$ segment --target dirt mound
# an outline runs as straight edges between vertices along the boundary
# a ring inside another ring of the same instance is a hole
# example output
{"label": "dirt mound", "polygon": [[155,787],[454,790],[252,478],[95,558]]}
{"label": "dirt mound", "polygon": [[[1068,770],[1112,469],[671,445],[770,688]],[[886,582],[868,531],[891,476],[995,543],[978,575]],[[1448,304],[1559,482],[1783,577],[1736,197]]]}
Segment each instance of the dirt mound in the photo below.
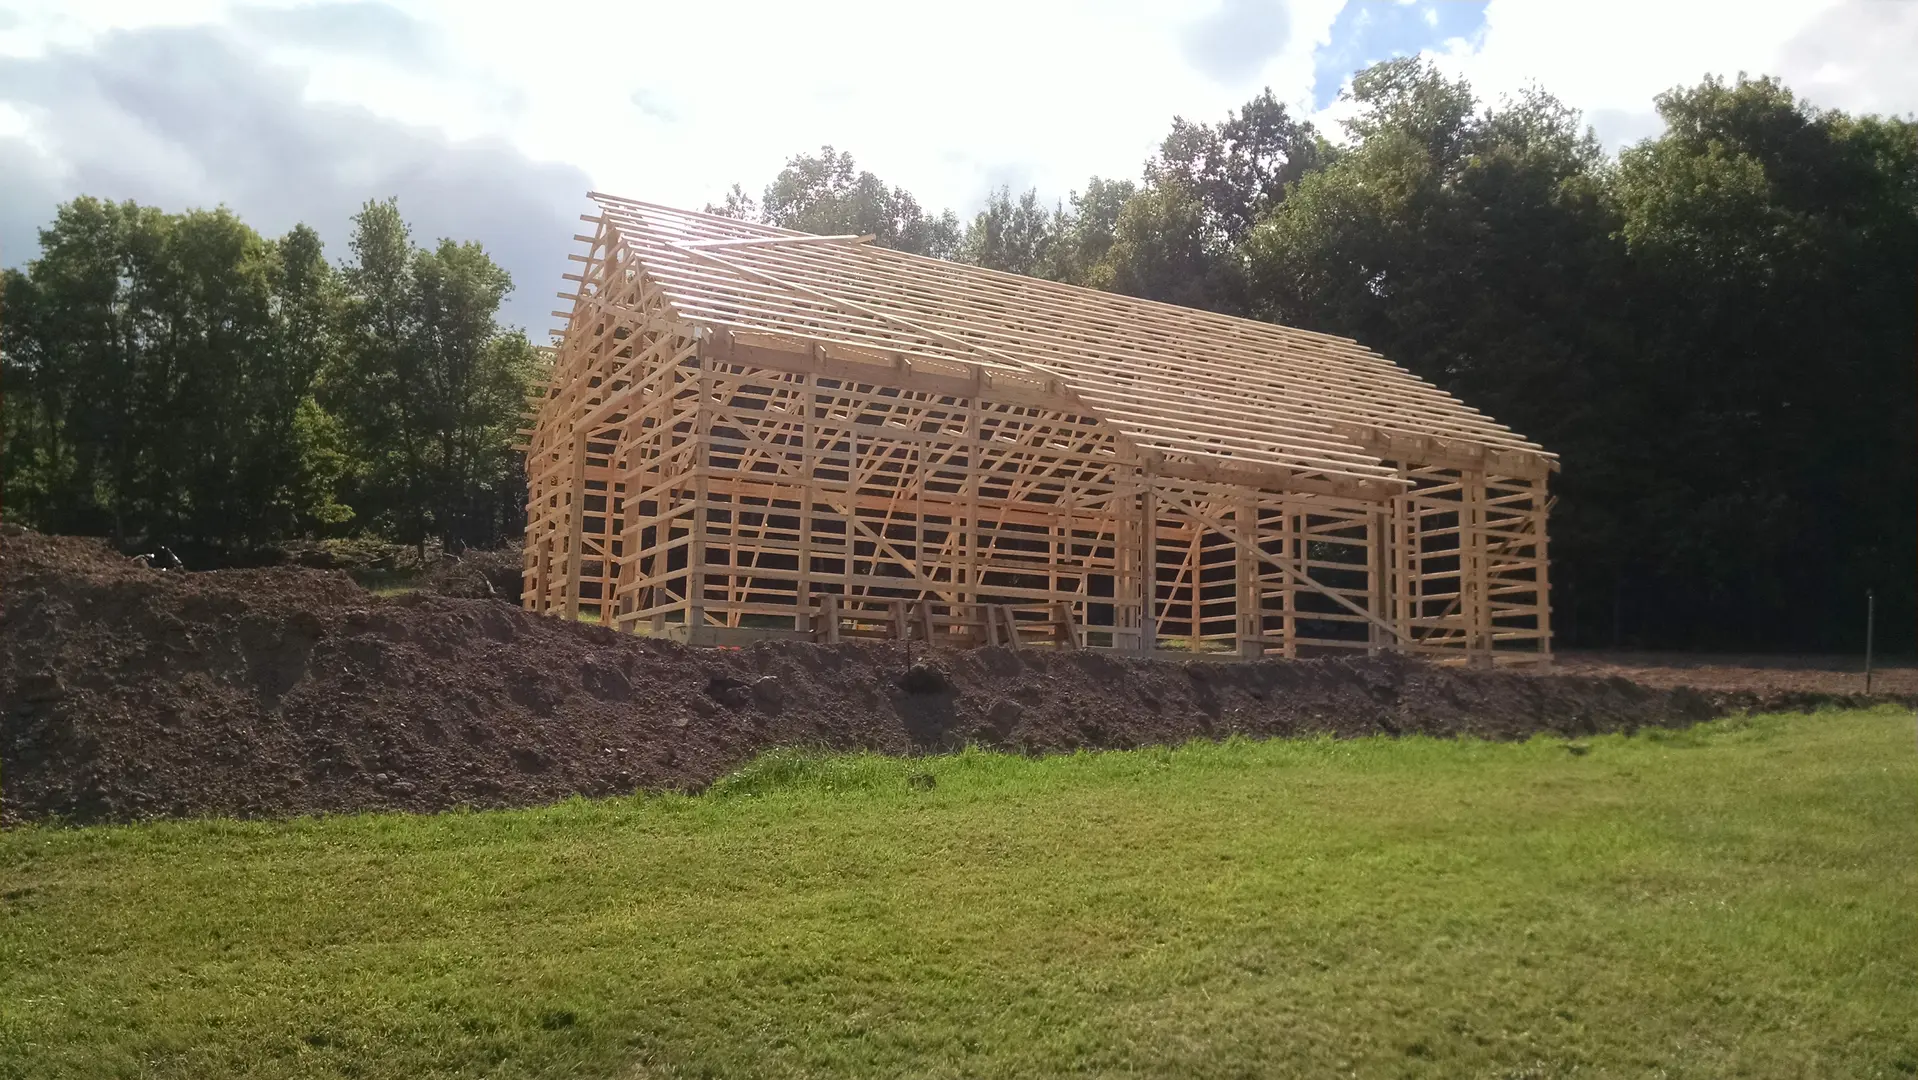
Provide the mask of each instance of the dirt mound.
{"label": "dirt mound", "polygon": [[421,588],[440,595],[476,599],[498,599],[517,604],[520,596],[523,570],[522,559],[518,551],[494,550],[470,550],[461,555],[444,557],[430,567],[422,577]]}
{"label": "dirt mound", "polygon": [[1450,671],[1392,658],[1238,664],[1152,662],[1100,654],[993,649],[938,654],[911,679],[899,645],[766,643],[735,651],[693,649],[524,613],[506,603],[421,594],[376,599],[342,573],[289,567],[182,574],[139,569],[97,542],[6,530],[0,541],[0,813],[14,820],[102,821],[189,815],[263,816],[386,808],[417,810],[536,804],[565,797],[702,786],[770,746],[800,744],[906,753],[977,743],[1031,752],[1168,743],[1239,732],[1256,735],[1410,733],[1518,738],[1543,730],[1575,734],[1697,722],[1730,708],[1805,705],[1821,701],[1649,689],[1625,680]]}

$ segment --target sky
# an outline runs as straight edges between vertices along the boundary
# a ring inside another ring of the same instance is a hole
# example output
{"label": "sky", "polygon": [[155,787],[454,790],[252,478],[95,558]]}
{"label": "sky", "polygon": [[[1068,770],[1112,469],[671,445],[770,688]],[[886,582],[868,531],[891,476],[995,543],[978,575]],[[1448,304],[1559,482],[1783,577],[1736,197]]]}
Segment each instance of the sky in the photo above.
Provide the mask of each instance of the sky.
{"label": "sky", "polygon": [[1654,95],[1712,74],[1774,74],[1819,106],[1906,115],[1918,112],[1918,0],[1195,0],[975,0],[952,5],[848,0],[674,3],[561,0],[519,5],[475,0],[0,0],[0,266],[25,264],[58,203],[83,193],[180,209],[225,204],[268,235],[309,222],[342,260],[351,216],[367,199],[396,195],[419,240],[479,239],[516,279],[506,318],[543,337],[589,189],[698,209],[738,182],[756,194],[791,155],[831,144],[929,207],[972,214],[996,187],[1035,188],[1050,203],[1094,176],[1135,177],[1176,116],[1212,122],[1266,88],[1335,137],[1352,72],[1390,56],[1422,54],[1471,83],[1486,102],[1536,83],[1579,109],[1610,148],[1658,134]]}

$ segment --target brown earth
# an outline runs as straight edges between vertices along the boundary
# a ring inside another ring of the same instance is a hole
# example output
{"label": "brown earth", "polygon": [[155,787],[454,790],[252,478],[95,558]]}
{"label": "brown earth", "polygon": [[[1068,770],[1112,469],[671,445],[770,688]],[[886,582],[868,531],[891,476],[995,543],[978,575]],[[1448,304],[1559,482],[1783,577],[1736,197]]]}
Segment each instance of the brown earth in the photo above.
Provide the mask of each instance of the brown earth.
{"label": "brown earth", "polygon": [[48,537],[0,526],[0,817],[10,820],[110,821],[175,816],[268,816],[375,809],[429,810],[538,804],[570,796],[701,787],[770,747],[799,745],[908,754],[978,744],[1029,752],[1164,744],[1237,733],[1264,735],[1414,733],[1520,739],[1542,730],[1570,735],[1692,723],[1731,710],[1859,702],[1827,695],[1651,689],[1621,678],[1444,670],[1392,657],[1234,664],[1154,661],[1094,653],[994,649],[941,653],[910,679],[900,645],[764,643],[736,651],[696,649],[527,614],[502,601],[431,595],[374,598],[341,572],[288,567],[181,574],[138,569],[98,541]]}
{"label": "brown earth", "polygon": [[[1661,652],[1587,651],[1559,651],[1553,667],[1561,673],[1605,677],[1622,676],[1653,687],[1688,686],[1711,690],[1769,693],[1850,694],[1864,693],[1863,656],[1743,654],[1692,654]],[[1871,689],[1874,694],[1918,697],[1918,669],[1905,657],[1887,663],[1881,658],[1874,666]]]}

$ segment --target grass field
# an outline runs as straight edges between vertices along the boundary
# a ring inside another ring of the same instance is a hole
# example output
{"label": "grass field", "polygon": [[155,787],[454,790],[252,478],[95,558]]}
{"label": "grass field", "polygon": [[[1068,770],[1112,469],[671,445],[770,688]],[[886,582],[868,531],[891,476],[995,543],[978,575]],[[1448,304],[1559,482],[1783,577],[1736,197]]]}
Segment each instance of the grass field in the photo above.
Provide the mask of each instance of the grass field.
{"label": "grass field", "polygon": [[524,812],[14,831],[0,836],[0,1077],[883,1076],[1911,1076],[1918,1073],[1918,752],[1910,713],[1885,711],[1728,721],[1687,732],[1519,744],[1401,740],[1247,742],[1033,760],[974,753],[931,759],[769,757],[704,796],[582,802]]}

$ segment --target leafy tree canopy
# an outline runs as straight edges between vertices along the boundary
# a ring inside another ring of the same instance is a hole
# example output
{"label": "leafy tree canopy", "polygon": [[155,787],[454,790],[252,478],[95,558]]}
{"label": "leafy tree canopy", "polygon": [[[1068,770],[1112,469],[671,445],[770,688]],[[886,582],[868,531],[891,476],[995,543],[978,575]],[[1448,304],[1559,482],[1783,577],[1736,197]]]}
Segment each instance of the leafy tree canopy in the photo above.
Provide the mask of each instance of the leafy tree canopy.
{"label": "leafy tree canopy", "polygon": [[936,217],[928,215],[906,190],[890,188],[869,171],[858,170],[851,155],[824,145],[817,155],[795,154],[755,203],[739,185],[734,185],[723,204],[708,211],[823,235],[872,235],[881,246],[942,258],[953,257],[960,241],[958,217],[949,210]]}

